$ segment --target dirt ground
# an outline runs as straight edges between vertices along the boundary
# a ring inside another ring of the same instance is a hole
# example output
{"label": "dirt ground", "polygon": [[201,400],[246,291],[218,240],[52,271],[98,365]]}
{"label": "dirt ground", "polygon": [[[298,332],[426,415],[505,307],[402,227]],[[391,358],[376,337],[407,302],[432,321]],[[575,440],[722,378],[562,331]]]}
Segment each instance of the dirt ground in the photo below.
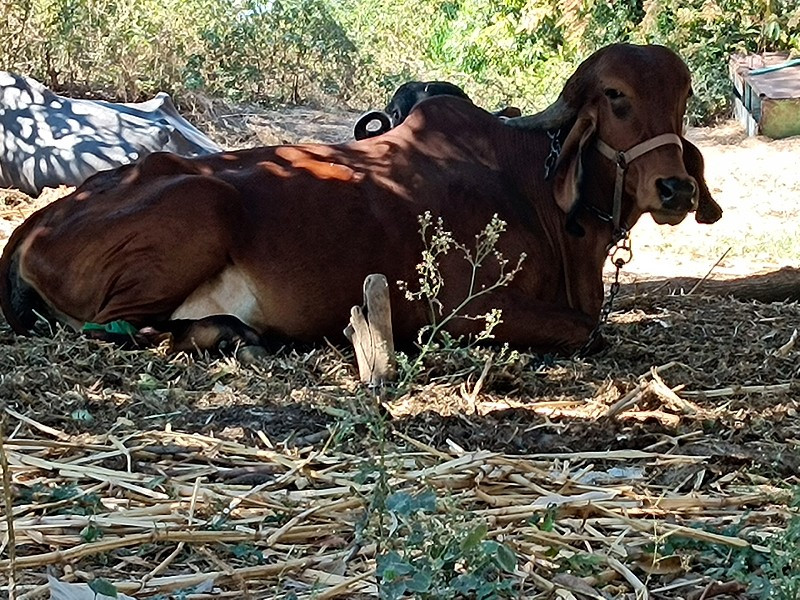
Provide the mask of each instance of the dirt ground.
{"label": "dirt ground", "polygon": [[[510,354],[489,350],[431,355],[422,380],[378,411],[387,419],[397,448],[407,448],[400,438],[416,440],[437,457],[489,450],[506,455],[557,457],[550,464],[553,470],[576,453],[587,453],[586,463],[574,462],[598,470],[617,463],[609,462],[607,452],[675,453],[698,461],[677,464],[661,458],[651,465],[633,453],[625,465],[646,470],[647,476],[624,484],[641,496],[725,497],[731,506],[722,521],[703,521],[702,510],[648,517],[699,527],[720,526],[735,514],[757,532],[783,526],[788,501],[774,501],[775,495],[800,484],[800,306],[795,302],[761,303],[704,295],[639,294],[624,286],[605,334],[609,344],[599,355],[586,359]],[[364,408],[351,350],[338,346],[284,348],[251,366],[229,357],[164,356],[160,351],[124,351],[61,331],[53,339],[21,339],[0,322],[0,404],[15,412],[6,414],[11,446],[21,458],[29,442],[13,447],[14,435],[22,439],[62,435],[85,448],[77,462],[89,460],[89,449],[147,432],[211,436],[221,442],[265,446],[317,460],[325,453],[370,457],[381,443],[375,436],[375,413]],[[724,210],[723,219],[710,227],[688,220],[677,227],[657,226],[645,216],[633,231],[634,260],[624,271],[626,283],[639,278],[703,276],[719,261],[711,277],[747,275],[786,266],[800,267],[800,139],[745,138],[735,123],[693,130],[688,135],[701,148],[707,163],[708,186]],[[291,108],[277,111],[209,109],[201,125],[228,148],[293,141],[337,141],[348,139],[356,113]],[[709,583],[736,580],[730,573],[736,556],[687,550],[685,568],[650,575],[660,591],[653,598],[708,598]],[[0,247],[24,216],[67,190],[48,192],[36,201],[13,192],[0,193]],[[188,459],[184,455],[150,455],[135,468],[167,476]],[[71,563],[62,572],[86,581],[86,572],[107,576],[113,562],[98,563],[89,556]],[[22,554],[41,552],[41,548],[64,549],[70,546],[59,538],[31,541]],[[732,500],[745,490],[771,491],[747,509]],[[20,489],[44,482],[40,467],[29,476],[18,460]],[[746,584],[715,594],[718,598],[757,598]],[[90,463],[108,469],[125,470],[124,454]],[[221,450],[202,459],[211,465],[231,466]],[[617,595],[595,581],[606,597],[633,598],[623,582]],[[217,568],[210,557],[192,563],[192,570]],[[42,571],[26,580],[31,590],[43,582]],[[126,568],[146,568],[126,559]],[[213,484],[223,475],[205,474]]]}

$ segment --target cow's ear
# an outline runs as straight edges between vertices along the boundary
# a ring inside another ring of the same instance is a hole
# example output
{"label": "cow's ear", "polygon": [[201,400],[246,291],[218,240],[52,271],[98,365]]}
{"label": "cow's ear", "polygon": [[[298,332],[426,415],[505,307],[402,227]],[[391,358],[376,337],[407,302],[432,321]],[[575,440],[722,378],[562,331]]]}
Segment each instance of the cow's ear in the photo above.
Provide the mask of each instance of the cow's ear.
{"label": "cow's ear", "polygon": [[587,144],[594,134],[596,126],[596,109],[586,108],[579,113],[574,125],[569,132],[564,142],[556,165],[553,189],[556,202],[563,211],[569,214],[579,200],[580,186],[583,173],[582,164],[582,154]]}
{"label": "cow's ear", "polygon": [[699,149],[686,139],[682,139],[683,145],[683,155],[685,167],[689,175],[693,177],[697,183],[698,187],[698,206],[695,213],[696,222],[700,223],[710,224],[718,221],[721,217],[723,212],[721,208],[715,201],[711,195],[704,177],[704,160]]}

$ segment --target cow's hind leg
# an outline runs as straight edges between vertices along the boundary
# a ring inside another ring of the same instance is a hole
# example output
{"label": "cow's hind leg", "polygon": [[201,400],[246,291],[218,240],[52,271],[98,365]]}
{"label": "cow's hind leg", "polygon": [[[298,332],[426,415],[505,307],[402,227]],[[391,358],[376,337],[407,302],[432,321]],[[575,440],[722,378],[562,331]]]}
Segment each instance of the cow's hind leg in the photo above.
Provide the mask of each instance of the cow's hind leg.
{"label": "cow's hind leg", "polygon": [[169,353],[180,352],[225,351],[230,349],[237,351],[237,357],[244,362],[250,362],[265,355],[260,336],[256,331],[232,315],[214,315],[196,320],[186,319],[172,320],[126,332],[114,330],[108,327],[84,328],[83,333],[89,338],[110,342],[125,348],[142,348],[158,346],[166,341]]}
{"label": "cow's hind leg", "polygon": [[246,362],[262,357],[265,353],[261,338],[257,332],[233,315],[212,315],[201,319],[193,320],[184,319],[168,321],[155,327],[148,327],[140,330],[139,334],[146,337],[155,343],[159,343],[169,338],[169,351],[174,352],[217,351],[236,350],[238,357]]}

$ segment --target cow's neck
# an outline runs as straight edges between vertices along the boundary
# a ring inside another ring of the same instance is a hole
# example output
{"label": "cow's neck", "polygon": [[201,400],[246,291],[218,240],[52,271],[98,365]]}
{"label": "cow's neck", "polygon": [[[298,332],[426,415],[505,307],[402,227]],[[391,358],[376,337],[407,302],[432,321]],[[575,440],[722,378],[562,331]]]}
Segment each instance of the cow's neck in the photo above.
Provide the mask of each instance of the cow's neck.
{"label": "cow's neck", "polygon": [[[544,181],[544,162],[550,147],[550,140],[545,131],[506,130],[507,138],[499,146],[498,154],[505,173],[514,173],[514,177],[537,216],[537,220],[544,228],[547,243],[555,254],[561,257],[557,260],[562,266],[562,295],[570,307],[593,317],[598,316],[603,300],[602,272],[607,256],[607,249],[612,240],[613,226],[584,210],[575,215],[584,235],[577,236],[567,231],[567,217],[553,199],[552,181]],[[615,175],[614,165],[598,154],[591,151],[586,153],[584,190],[593,190],[584,194],[584,199],[602,211],[610,214],[612,210]],[[621,218],[629,227],[639,215],[630,213],[631,199],[624,197]]]}
{"label": "cow's neck", "polygon": [[638,219],[639,213],[631,209],[636,203],[625,193],[618,225],[613,222],[613,203],[616,172],[613,165],[593,150],[589,150],[584,157],[584,177],[581,188],[580,204],[572,214],[564,217],[564,275],[568,299],[572,306],[591,316],[599,315],[603,300],[603,290],[602,275],[609,248],[619,236],[618,227],[630,229]]}

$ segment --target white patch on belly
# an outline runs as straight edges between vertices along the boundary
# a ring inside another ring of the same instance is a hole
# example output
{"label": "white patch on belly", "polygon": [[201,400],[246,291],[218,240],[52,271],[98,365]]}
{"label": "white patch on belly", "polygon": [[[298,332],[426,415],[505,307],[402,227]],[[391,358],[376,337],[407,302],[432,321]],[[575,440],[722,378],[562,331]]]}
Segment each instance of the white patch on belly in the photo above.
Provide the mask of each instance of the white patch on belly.
{"label": "white patch on belly", "polygon": [[263,330],[266,320],[257,299],[250,289],[246,276],[236,267],[228,267],[217,276],[198,287],[171,315],[171,319],[199,319],[212,315],[226,314],[238,317],[241,321],[259,331]]}

